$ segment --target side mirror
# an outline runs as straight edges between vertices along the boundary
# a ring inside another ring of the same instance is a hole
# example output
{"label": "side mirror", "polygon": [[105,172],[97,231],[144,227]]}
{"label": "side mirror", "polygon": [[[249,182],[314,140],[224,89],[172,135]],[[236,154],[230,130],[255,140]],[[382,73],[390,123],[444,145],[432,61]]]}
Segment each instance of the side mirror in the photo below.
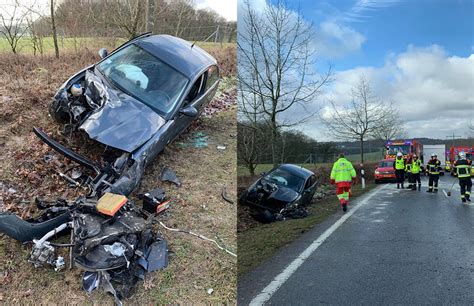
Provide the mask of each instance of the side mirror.
{"label": "side mirror", "polygon": [[179,112],[184,115],[190,117],[196,117],[198,114],[198,112],[196,108],[192,106],[189,105],[181,109],[180,110]]}
{"label": "side mirror", "polygon": [[108,55],[108,53],[107,49],[103,48],[101,48],[98,52],[99,56],[103,59],[104,58]]}

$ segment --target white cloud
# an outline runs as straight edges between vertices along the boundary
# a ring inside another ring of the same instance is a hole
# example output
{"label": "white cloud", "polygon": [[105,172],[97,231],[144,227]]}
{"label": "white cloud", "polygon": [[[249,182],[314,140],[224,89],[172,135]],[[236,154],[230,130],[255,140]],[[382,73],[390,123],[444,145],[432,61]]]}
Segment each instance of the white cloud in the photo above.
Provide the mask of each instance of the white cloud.
{"label": "white cloud", "polygon": [[[368,80],[377,96],[386,101],[393,101],[405,122],[410,137],[428,137],[444,139],[448,135],[454,133],[464,136],[469,136],[468,125],[474,121],[474,53],[468,57],[448,56],[442,47],[435,45],[425,48],[417,48],[410,45],[406,51],[400,54],[391,56],[382,67],[360,67],[336,73],[334,82],[325,94],[325,99],[332,99],[341,105],[351,100],[351,88],[362,74]],[[331,139],[324,133],[320,122],[313,121],[302,128],[310,135],[320,139]]]}
{"label": "white cloud", "polygon": [[358,0],[355,4],[349,11],[345,12],[342,18],[344,21],[351,22],[360,22],[370,17],[370,13],[375,11],[381,9],[397,4],[401,0]]}
{"label": "white cloud", "polygon": [[315,39],[316,49],[320,55],[324,56],[331,59],[341,57],[345,55],[359,50],[366,39],[363,35],[352,28],[335,22],[331,22],[327,21],[320,24],[316,29]]}
{"label": "white cloud", "polygon": [[196,0],[196,8],[200,9],[209,8],[215,11],[227,20],[230,21],[237,21],[237,0],[225,0],[227,1],[219,0]]}

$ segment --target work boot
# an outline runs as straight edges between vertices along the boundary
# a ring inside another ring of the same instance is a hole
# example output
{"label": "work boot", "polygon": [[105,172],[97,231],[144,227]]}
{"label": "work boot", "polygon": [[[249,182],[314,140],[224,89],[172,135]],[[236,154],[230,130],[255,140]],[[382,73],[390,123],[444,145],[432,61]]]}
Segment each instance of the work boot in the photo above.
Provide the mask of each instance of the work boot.
{"label": "work boot", "polygon": [[466,199],[464,198],[462,198],[462,203],[466,203]]}
{"label": "work boot", "polygon": [[418,187],[418,191],[421,191],[421,184],[419,184]]}
{"label": "work boot", "polygon": [[345,213],[347,210],[347,204],[342,204],[342,208]]}
{"label": "work boot", "polygon": [[430,192],[431,194],[432,190],[430,189],[429,189],[425,192]]}
{"label": "work boot", "polygon": [[470,196],[467,195],[465,198],[468,202],[471,202]]}
{"label": "work boot", "polygon": [[397,182],[397,189],[401,188],[400,187],[400,186]]}
{"label": "work boot", "polygon": [[438,189],[434,189],[434,193],[437,193],[438,191]]}
{"label": "work boot", "polygon": [[402,182],[401,187],[403,190],[404,188],[404,184]]}

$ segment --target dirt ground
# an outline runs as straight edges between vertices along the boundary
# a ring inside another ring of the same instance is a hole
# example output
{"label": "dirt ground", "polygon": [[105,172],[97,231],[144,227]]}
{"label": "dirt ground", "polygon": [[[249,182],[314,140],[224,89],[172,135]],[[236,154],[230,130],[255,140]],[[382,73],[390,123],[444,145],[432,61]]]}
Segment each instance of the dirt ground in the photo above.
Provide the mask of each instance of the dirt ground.
{"label": "dirt ground", "polygon": [[[234,253],[237,247],[236,228],[236,205],[224,201],[220,195],[224,186],[230,199],[236,200],[236,133],[235,78],[235,48],[209,50],[221,64],[221,72],[226,78],[221,84],[218,96],[206,111],[206,115],[195,122],[190,129],[165,150],[146,171],[141,187],[130,197],[138,202],[137,195],[161,186],[172,200],[170,209],[158,218],[168,226],[193,231],[218,241]],[[63,168],[71,165],[35,137],[31,130],[32,126],[42,127],[48,134],[82,152],[87,146],[79,140],[67,140],[59,132],[59,127],[47,114],[47,106],[57,87],[76,71],[97,60],[94,53],[86,51],[78,54],[66,55],[57,60],[50,57],[36,58],[29,56],[14,57],[0,55],[0,190],[0,211],[11,211],[25,218],[35,214],[33,202],[35,197],[54,200],[59,197],[72,200],[85,191],[78,189],[72,189],[49,168]],[[170,252],[169,266],[161,271],[147,274],[146,281],[138,283],[136,293],[124,303],[145,304],[164,304],[192,302],[213,303],[234,303],[236,298],[236,258],[218,249],[212,244],[182,233],[176,233],[156,228],[168,240]],[[78,268],[57,273],[51,268],[35,268],[26,261],[31,247],[22,245],[5,236],[0,234],[0,302],[25,304],[35,302],[53,304],[64,303],[66,296],[68,302],[73,304],[94,303],[114,303],[111,297],[98,291],[89,296],[81,289],[81,272]],[[181,187],[159,181],[158,177],[163,166],[169,167],[176,172],[182,183]],[[202,148],[193,144],[197,136],[206,141]],[[45,162],[44,155],[54,155],[53,162]],[[217,149],[217,145],[225,146],[224,150]]]}

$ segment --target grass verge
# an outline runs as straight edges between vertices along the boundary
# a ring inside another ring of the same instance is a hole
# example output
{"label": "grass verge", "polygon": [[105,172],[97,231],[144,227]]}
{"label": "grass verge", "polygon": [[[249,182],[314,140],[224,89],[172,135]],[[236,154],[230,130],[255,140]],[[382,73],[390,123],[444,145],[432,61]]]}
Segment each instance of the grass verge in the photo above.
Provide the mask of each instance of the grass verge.
{"label": "grass verge", "polygon": [[[238,276],[248,273],[270,257],[279,249],[287,245],[318,224],[324,221],[331,215],[340,210],[339,202],[334,195],[311,204],[308,208],[311,215],[303,219],[294,219],[268,224],[261,224],[242,232],[238,232]],[[367,184],[366,189],[362,189],[360,184],[353,186],[353,199],[373,189],[377,185],[373,184]]]}

